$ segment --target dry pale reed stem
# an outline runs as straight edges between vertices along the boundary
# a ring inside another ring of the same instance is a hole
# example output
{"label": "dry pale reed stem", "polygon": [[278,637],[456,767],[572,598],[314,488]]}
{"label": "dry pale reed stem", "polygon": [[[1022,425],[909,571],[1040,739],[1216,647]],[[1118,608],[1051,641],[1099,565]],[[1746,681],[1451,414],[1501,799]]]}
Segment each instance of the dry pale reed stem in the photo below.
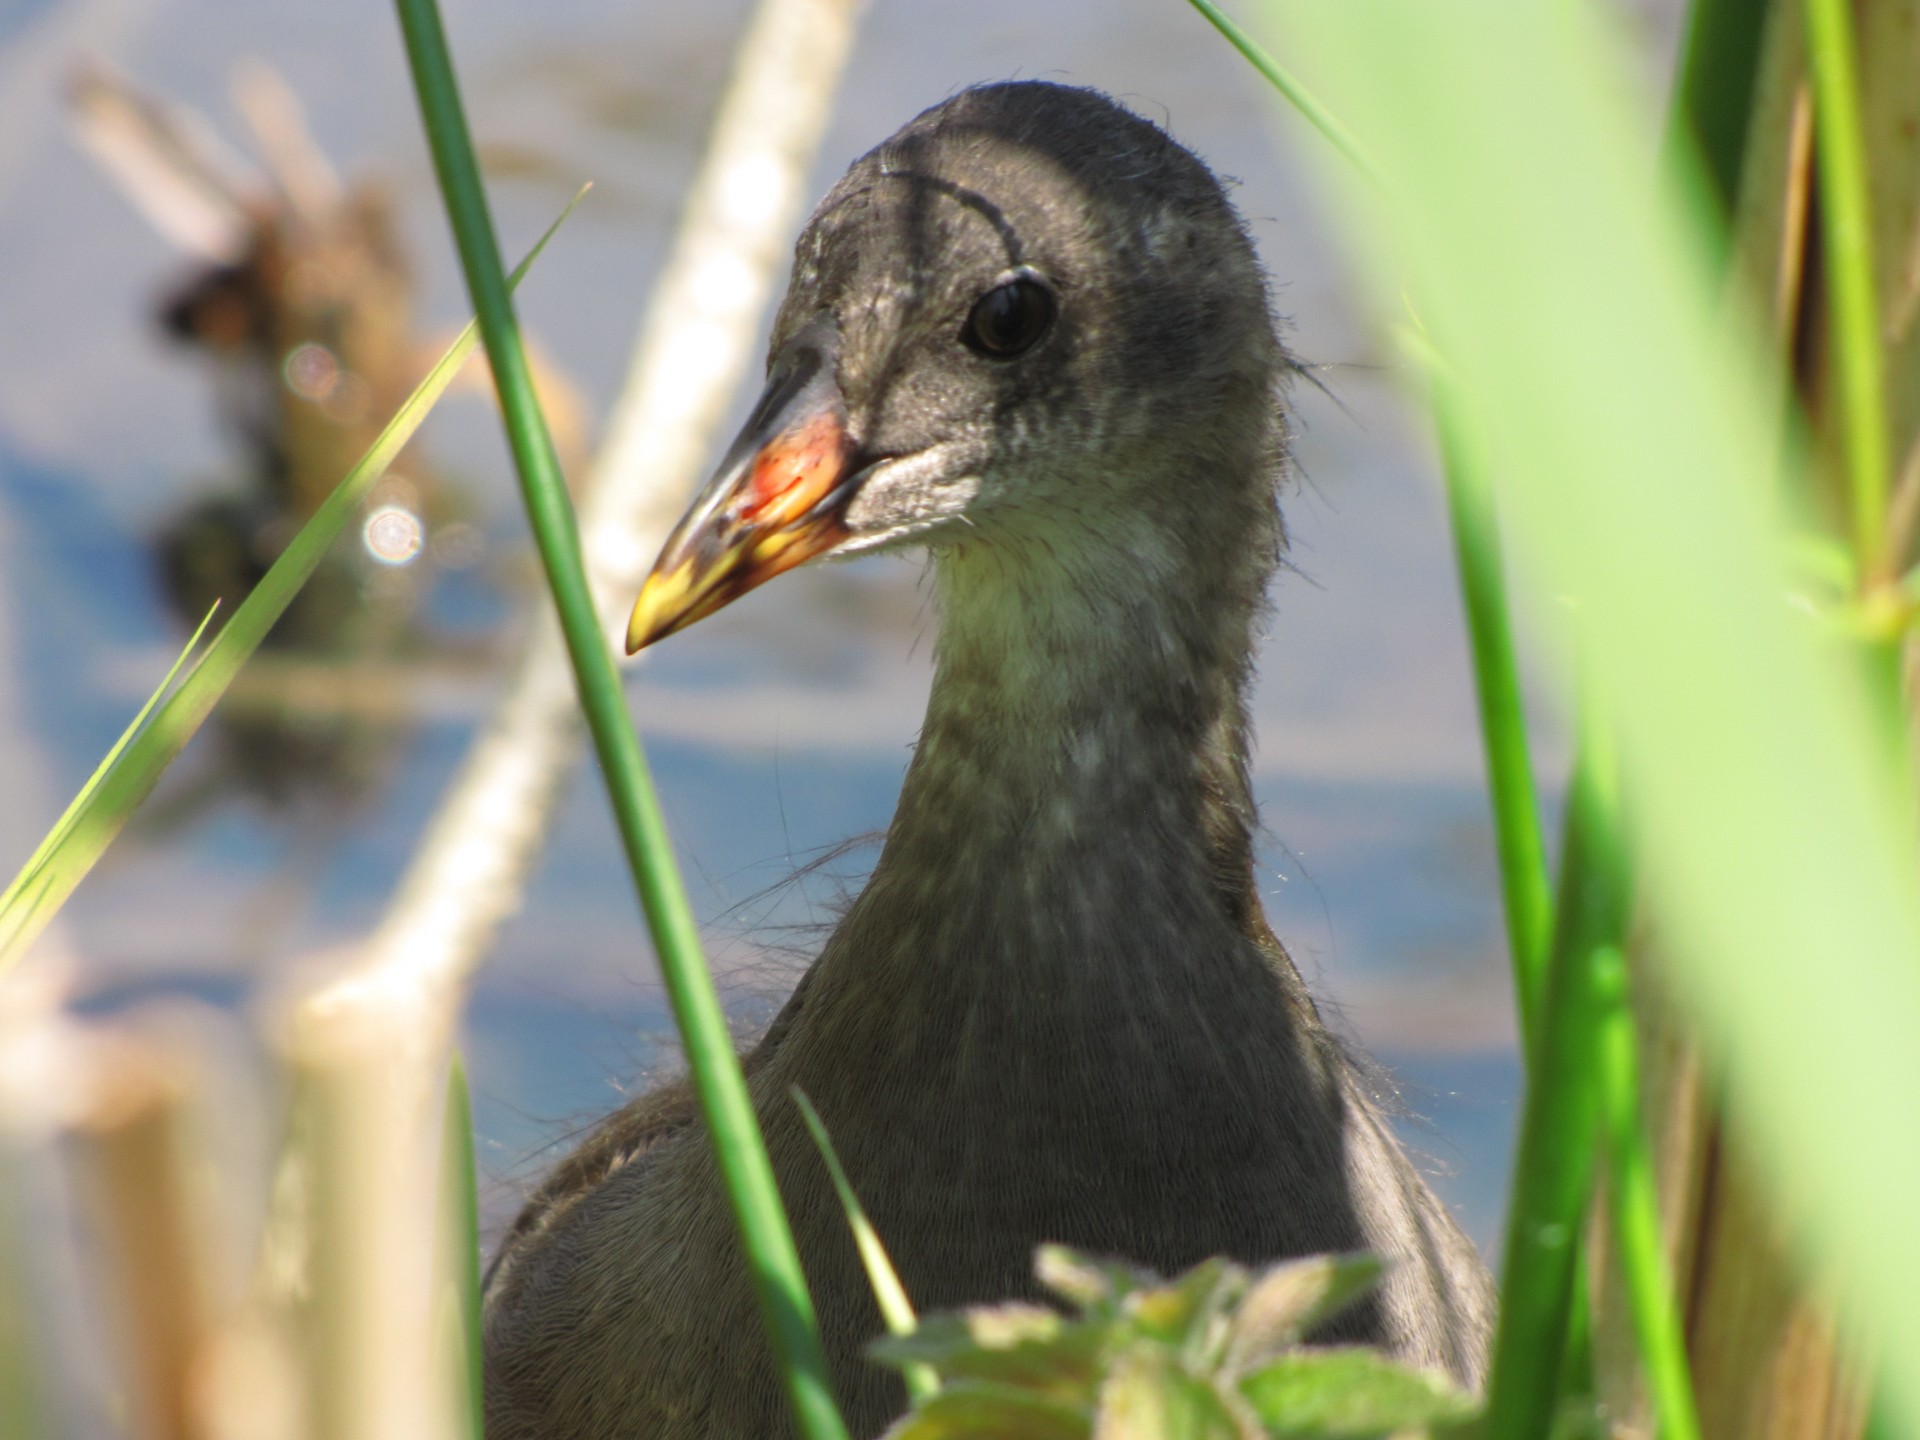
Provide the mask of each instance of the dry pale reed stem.
{"label": "dry pale reed stem", "polygon": [[[350,969],[297,1008],[288,1049],[297,1089],[297,1132],[282,1167],[261,1262],[264,1287],[299,1318],[305,1344],[311,1440],[436,1440],[454,1433],[444,1346],[435,1344],[443,1277],[436,1275],[434,1233],[441,1080],[465,982],[502,920],[516,908],[578,748],[580,728],[568,665],[545,604],[499,709],[482,731],[402,881],[389,913]],[[758,320],[772,288],[853,33],[859,0],[762,0],[745,38],[665,274],[651,303],[627,386],[613,414],[582,513],[582,536],[597,602],[608,629],[696,483],[723,413],[748,361]]]}
{"label": "dry pale reed stem", "polygon": [[[612,413],[582,508],[582,538],[596,601],[610,635],[623,632],[624,609],[700,477],[727,406],[750,359],[757,323],[775,283],[861,7],[860,0],[763,0],[749,27],[671,255],[640,331],[628,382]],[[502,920],[517,908],[561,790],[579,750],[579,721],[557,628],[545,604],[499,709],[479,735],[368,947],[367,965],[405,967],[450,1005]]]}
{"label": "dry pale reed stem", "polygon": [[295,1094],[295,1136],[280,1176],[268,1263],[280,1280],[304,1357],[307,1440],[453,1440],[458,1433],[446,1352],[435,1333],[442,1278],[435,1239],[436,1147],[429,1117],[448,1037],[440,1004],[384,974],[339,984],[301,1008],[288,1047]]}
{"label": "dry pale reed stem", "polygon": [[205,1255],[200,1254],[182,1135],[186,1086],[184,1068],[176,1059],[133,1040],[95,1041],[89,1103],[75,1128],[80,1174],[105,1241],[101,1271],[129,1372],[132,1433],[144,1440],[193,1440],[206,1434],[197,1381],[210,1339],[210,1308]]}

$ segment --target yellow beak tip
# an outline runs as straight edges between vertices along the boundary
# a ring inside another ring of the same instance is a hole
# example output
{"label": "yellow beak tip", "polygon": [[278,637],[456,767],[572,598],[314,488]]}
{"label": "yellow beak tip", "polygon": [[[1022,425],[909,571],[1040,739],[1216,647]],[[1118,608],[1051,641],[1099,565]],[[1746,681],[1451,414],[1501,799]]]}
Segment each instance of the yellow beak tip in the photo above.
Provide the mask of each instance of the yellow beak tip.
{"label": "yellow beak tip", "polygon": [[686,623],[698,598],[694,564],[689,561],[666,573],[655,572],[644,584],[631,612],[626,638],[627,654],[632,655]]}

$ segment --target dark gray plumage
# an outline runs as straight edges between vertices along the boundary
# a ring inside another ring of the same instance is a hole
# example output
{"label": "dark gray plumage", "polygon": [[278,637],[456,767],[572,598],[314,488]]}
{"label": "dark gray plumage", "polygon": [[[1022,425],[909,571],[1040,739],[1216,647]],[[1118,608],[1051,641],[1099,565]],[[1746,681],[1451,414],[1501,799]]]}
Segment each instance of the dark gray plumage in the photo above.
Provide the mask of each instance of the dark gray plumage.
{"label": "dark gray plumage", "polygon": [[[917,1306],[931,1310],[1030,1293],[1033,1246],[1049,1239],[1173,1272],[1219,1252],[1247,1261],[1366,1247],[1392,1262],[1385,1288],[1329,1334],[1379,1343],[1478,1383],[1492,1302],[1483,1264],[1391,1138],[1362,1075],[1330,1035],[1262,914],[1253,882],[1245,707],[1254,626],[1283,541],[1274,493],[1286,446],[1277,393],[1288,372],[1252,247],[1213,175],[1161,131],[1094,92],[1032,82],[972,89],[921,116],[851,168],[806,227],[773,339],[775,387],[808,356],[855,453],[831,514],[834,552],[923,543],[931,552],[942,625],[926,722],[876,872],[745,1066],[817,1301],[837,1388],[855,1435],[873,1436],[903,1404],[897,1381],[861,1355],[881,1327],[823,1167],[787,1096],[796,1084],[813,1099]],[[487,1416],[492,1440],[722,1440],[791,1433],[724,1202],[687,1087],[674,1084],[616,1113],[541,1187],[502,1248],[486,1297]],[[1054,307],[1039,341],[1007,358],[961,343],[974,305],[1014,275],[1044,286]]]}

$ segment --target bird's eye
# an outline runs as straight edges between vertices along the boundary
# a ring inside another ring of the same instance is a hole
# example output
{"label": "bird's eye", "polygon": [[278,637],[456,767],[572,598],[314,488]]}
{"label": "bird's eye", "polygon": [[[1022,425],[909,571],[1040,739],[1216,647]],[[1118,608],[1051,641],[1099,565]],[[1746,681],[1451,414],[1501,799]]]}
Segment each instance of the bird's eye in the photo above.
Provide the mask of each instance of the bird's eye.
{"label": "bird's eye", "polygon": [[1055,318],[1056,304],[1050,289],[1035,279],[1020,277],[1000,285],[984,294],[972,307],[962,333],[962,342],[978,353],[998,360],[1023,354],[1039,341]]}

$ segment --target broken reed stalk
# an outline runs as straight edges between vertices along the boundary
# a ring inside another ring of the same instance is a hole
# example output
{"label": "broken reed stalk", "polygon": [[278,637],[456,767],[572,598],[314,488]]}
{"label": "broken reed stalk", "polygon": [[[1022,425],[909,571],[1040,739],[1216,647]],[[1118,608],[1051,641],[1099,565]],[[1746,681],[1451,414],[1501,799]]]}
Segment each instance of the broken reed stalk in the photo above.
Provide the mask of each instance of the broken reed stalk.
{"label": "broken reed stalk", "polygon": [[277,1220],[264,1261],[267,1271],[288,1281],[283,1290],[303,1355],[308,1440],[455,1440],[457,1380],[448,1370],[454,1356],[436,1342],[438,1096],[453,1018],[433,997],[395,977],[381,974],[340,983],[302,1005],[291,1024],[285,1050],[294,1086],[293,1133],[277,1182]]}
{"label": "broken reed stalk", "polygon": [[214,1299],[208,1292],[208,1260],[197,1236],[193,1187],[183,1134],[187,1086],[186,1066],[178,1056],[122,1035],[87,1044],[87,1099],[73,1129],[78,1178],[103,1237],[101,1273],[128,1373],[131,1431],[140,1440],[199,1440],[208,1433],[204,1385]]}

